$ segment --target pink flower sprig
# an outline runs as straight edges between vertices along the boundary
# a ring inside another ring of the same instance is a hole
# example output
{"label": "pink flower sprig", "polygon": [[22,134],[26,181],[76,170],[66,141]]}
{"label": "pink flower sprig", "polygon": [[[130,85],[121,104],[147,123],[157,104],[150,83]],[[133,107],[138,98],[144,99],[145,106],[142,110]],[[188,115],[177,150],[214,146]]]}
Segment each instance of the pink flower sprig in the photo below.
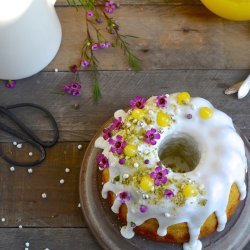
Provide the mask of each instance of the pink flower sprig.
{"label": "pink flower sprig", "polygon": [[[139,64],[140,60],[133,54],[126,39],[133,36],[120,34],[121,30],[116,20],[112,17],[109,16],[115,13],[113,12],[121,6],[117,5],[113,0],[104,0],[100,1],[94,0],[67,0],[68,4],[76,7],[76,9],[83,8],[85,12],[86,28],[86,38],[83,42],[80,59],[75,70],[79,71],[81,69],[90,69],[93,73],[93,96],[96,101],[100,98],[101,94],[98,78],[98,61],[95,55],[99,49],[105,49],[118,46],[123,50],[125,56],[127,56],[130,67],[134,70],[139,70],[140,66]],[[105,32],[107,33],[113,34],[113,42],[106,38]],[[100,23],[104,23],[105,28],[100,27]],[[72,72],[77,74],[77,72],[73,71]]]}
{"label": "pink flower sprig", "polygon": [[64,92],[70,95],[77,96],[79,96],[81,93],[81,84],[78,82],[71,82],[67,85],[64,85]]}

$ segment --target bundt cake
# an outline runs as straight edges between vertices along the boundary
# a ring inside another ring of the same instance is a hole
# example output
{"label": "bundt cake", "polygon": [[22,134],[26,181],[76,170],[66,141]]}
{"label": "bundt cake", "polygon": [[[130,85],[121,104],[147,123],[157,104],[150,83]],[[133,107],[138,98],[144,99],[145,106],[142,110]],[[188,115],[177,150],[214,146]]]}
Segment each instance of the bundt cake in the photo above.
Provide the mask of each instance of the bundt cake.
{"label": "bundt cake", "polygon": [[240,200],[244,199],[246,195],[245,174],[247,167],[244,144],[241,138],[237,133],[230,117],[221,111],[214,108],[210,102],[202,98],[191,98],[189,93],[184,92],[167,95],[153,96],[147,100],[138,96],[130,102],[131,108],[126,112],[122,110],[115,111],[113,123],[103,130],[103,135],[96,140],[95,147],[103,150],[97,157],[97,163],[102,175],[103,183],[102,196],[109,199],[112,211],[119,214],[118,217],[124,225],[121,229],[121,234],[128,239],[134,237],[134,232],[148,239],[173,243],[184,243],[184,249],[201,249],[202,245],[199,239],[208,235],[215,231],[223,230],[228,218],[235,212]]}

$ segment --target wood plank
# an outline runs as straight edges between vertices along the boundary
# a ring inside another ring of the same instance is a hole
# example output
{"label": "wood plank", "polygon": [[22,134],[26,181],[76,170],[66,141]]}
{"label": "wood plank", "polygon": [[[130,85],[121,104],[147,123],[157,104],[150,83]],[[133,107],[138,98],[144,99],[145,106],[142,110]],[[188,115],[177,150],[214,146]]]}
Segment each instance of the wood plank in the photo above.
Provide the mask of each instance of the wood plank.
{"label": "wood plank", "polygon": [[[250,138],[250,116],[249,112],[250,98],[246,98],[237,101],[236,96],[228,96],[224,95],[224,89],[234,83],[245,78],[249,74],[248,70],[160,70],[158,71],[149,71],[136,73],[129,71],[106,71],[100,72],[100,85],[103,97],[97,104],[93,104],[92,97],[92,80],[90,72],[84,72],[80,74],[80,78],[83,83],[83,92],[82,96],[78,97],[54,94],[49,91],[53,90],[62,89],[63,85],[73,78],[73,74],[64,72],[58,73],[44,72],[27,79],[18,81],[17,85],[15,89],[8,89],[4,88],[3,84],[0,84],[0,105],[4,105],[23,102],[33,102],[42,105],[51,110],[59,125],[61,141],[89,141],[101,125],[112,116],[117,109],[126,108],[128,105],[128,101],[136,95],[139,95],[147,97],[164,93],[171,93],[186,90],[190,92],[192,96],[200,96],[208,99],[218,108],[229,114],[233,119],[238,127],[243,130],[248,138]],[[36,132],[40,133],[44,139],[48,138],[51,129],[49,125],[45,123],[44,118],[33,112],[31,116],[30,110],[17,110],[16,113]],[[3,133],[0,133],[0,137],[2,141],[7,140]],[[80,109],[74,110],[73,104],[78,104]]]}
{"label": "wood plank", "polygon": [[[118,10],[115,15],[122,27],[122,31],[127,34],[138,36],[138,39],[129,39],[136,55],[143,60],[142,68],[147,70],[152,69],[248,69],[250,66],[250,51],[248,48],[248,42],[250,38],[249,27],[249,22],[230,22],[216,16],[210,12],[203,6],[196,5],[192,6],[154,6],[126,6]],[[57,11],[62,24],[63,32],[63,38],[61,47],[57,56],[45,70],[52,71],[56,68],[62,71],[67,71],[70,65],[78,62],[83,40],[85,36],[85,27],[83,11],[76,12],[73,7],[58,7]],[[107,50],[99,50],[96,54],[100,62],[100,69],[107,70],[123,70],[128,69],[127,62],[119,48],[111,48]]]}
{"label": "wood plank", "polygon": [[101,249],[91,234],[88,229],[83,228],[79,229],[78,228],[66,229],[54,229],[48,228],[44,229],[36,228],[24,228],[22,229],[11,228],[7,229],[0,229],[0,249],[4,249],[19,250],[25,248],[25,243],[28,242],[30,243],[30,249],[37,249],[42,250],[47,248],[51,250],[57,250],[55,249],[66,250],[75,250],[84,249],[93,250],[97,250]]}
{"label": "wood plank", "polygon": [[[156,4],[163,5],[189,5],[196,4],[200,4],[202,3],[198,0],[121,0],[117,1],[114,1],[121,4],[122,5],[151,5]],[[56,5],[57,6],[68,6],[68,4],[66,0],[57,0]]]}
{"label": "wood plank", "polygon": [[[54,250],[58,249],[63,250],[77,250],[81,249],[96,250],[102,249],[97,243],[91,234],[88,229],[83,228],[79,229],[77,228],[57,229],[45,228],[47,229],[33,228],[26,228],[20,229],[10,228],[8,229],[0,229],[0,237],[1,239],[0,244],[0,248],[3,249],[19,250],[25,248],[25,243],[28,242],[30,243],[30,249],[47,249]],[[243,249],[246,250],[250,250],[250,243]]]}
{"label": "wood plank", "polygon": [[[79,190],[79,174],[82,160],[87,144],[83,142],[73,143],[59,143],[54,147],[47,150],[47,157],[44,163],[37,167],[33,168],[33,174],[27,173],[27,168],[16,167],[14,172],[9,171],[10,165],[0,160],[0,205],[0,227],[17,227],[21,225],[24,227],[81,227],[86,226],[82,214],[81,208],[78,207],[79,201],[78,188]],[[28,146],[24,144],[22,149],[17,149],[11,144],[1,144],[1,148],[7,150],[11,150],[15,158],[27,161],[27,158],[36,158],[28,156],[28,152],[33,151]],[[47,198],[42,198],[42,193],[47,193]],[[80,143],[83,147],[80,151],[77,147]],[[66,173],[64,168],[69,168],[70,172]],[[60,179],[64,179],[64,183],[60,184]],[[1,218],[5,218],[5,222],[1,222]]]}

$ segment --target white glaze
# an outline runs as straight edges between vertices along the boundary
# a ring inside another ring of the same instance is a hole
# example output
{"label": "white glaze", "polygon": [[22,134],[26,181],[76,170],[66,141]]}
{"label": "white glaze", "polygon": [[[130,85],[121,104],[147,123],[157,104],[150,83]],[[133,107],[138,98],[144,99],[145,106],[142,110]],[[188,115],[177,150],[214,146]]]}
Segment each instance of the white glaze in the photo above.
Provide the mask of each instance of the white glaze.
{"label": "white glaze", "polygon": [[[241,194],[241,201],[246,195],[245,174],[247,167],[244,145],[243,141],[236,132],[231,119],[224,113],[214,108],[210,102],[201,98],[192,98],[188,105],[179,105],[176,101],[176,94],[173,94],[168,97],[168,103],[163,110],[170,115],[172,115],[173,121],[170,127],[159,127],[155,122],[157,110],[159,110],[155,104],[155,97],[151,97],[147,102],[144,108],[154,121],[151,125],[146,125],[145,129],[147,130],[152,128],[161,129],[161,137],[155,146],[149,145],[145,142],[140,143],[138,147],[138,151],[142,155],[146,153],[145,159],[149,159],[150,163],[146,166],[152,170],[159,160],[158,152],[159,147],[166,137],[180,135],[192,137],[197,144],[200,152],[200,160],[194,170],[186,173],[176,173],[171,171],[168,175],[168,179],[176,179],[182,182],[189,180],[190,183],[194,183],[201,192],[195,197],[186,198],[184,205],[177,207],[171,202],[163,198],[156,204],[150,204],[150,199],[143,199],[145,196],[144,192],[139,188],[132,185],[125,185],[118,182],[112,183],[112,180],[118,175],[122,177],[125,174],[133,175],[137,168],[118,164],[119,160],[117,156],[110,152],[110,144],[101,137],[97,139],[95,146],[99,148],[104,149],[103,153],[109,160],[109,168],[110,180],[104,184],[102,192],[103,198],[107,198],[107,192],[111,191],[116,194],[125,191],[129,193],[132,197],[126,204],[128,209],[127,216],[127,225],[121,229],[121,233],[124,237],[129,239],[133,237],[134,233],[132,224],[140,225],[150,218],[157,218],[159,225],[157,234],[164,237],[167,233],[167,228],[172,225],[183,222],[187,222],[189,228],[190,242],[183,244],[184,250],[200,250],[202,245],[198,238],[201,227],[209,215],[215,212],[218,219],[218,226],[217,231],[223,230],[227,221],[226,212],[226,208],[231,187],[233,183],[236,183]],[[210,120],[204,120],[199,117],[199,108],[204,106],[209,107],[215,112]],[[117,198],[112,207],[113,212],[118,213],[121,204]],[[126,119],[127,114],[124,111],[120,110],[115,113],[115,118],[122,117],[122,120]],[[141,213],[139,209],[141,205],[145,205],[149,208],[147,212]],[[179,189],[173,184],[169,185],[176,194]],[[203,199],[207,201],[205,205],[198,204],[198,201]],[[192,114],[192,119],[187,119],[186,114]]]}

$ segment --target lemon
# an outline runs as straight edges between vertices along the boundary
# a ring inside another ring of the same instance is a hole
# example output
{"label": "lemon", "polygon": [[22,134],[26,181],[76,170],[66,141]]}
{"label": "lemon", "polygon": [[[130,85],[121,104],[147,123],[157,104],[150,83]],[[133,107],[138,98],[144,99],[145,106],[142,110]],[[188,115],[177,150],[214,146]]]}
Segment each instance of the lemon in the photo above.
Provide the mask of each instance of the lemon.
{"label": "lemon", "polygon": [[130,144],[129,144],[125,146],[124,150],[124,154],[127,156],[132,157],[137,155],[137,146]]}
{"label": "lemon", "polygon": [[134,109],[132,112],[133,119],[134,118],[138,120],[142,120],[143,119],[145,115],[145,111],[141,109]]}
{"label": "lemon", "polygon": [[195,196],[199,193],[198,192],[197,188],[196,188],[190,184],[187,184],[182,190],[182,192],[185,198],[192,197],[190,196]]}
{"label": "lemon", "polygon": [[170,122],[171,120],[170,116],[162,111],[159,111],[157,115],[157,124],[162,127],[170,126]]}
{"label": "lemon", "polygon": [[144,190],[145,191],[151,191],[154,186],[154,180],[148,175],[144,176],[143,176],[140,183],[140,188]]}
{"label": "lemon", "polygon": [[207,107],[203,107],[199,109],[199,116],[203,119],[210,119],[213,115],[213,110],[211,108]]}
{"label": "lemon", "polygon": [[177,103],[183,105],[184,105],[188,103],[189,103],[191,98],[189,93],[187,92],[182,92],[178,94],[177,97]]}

